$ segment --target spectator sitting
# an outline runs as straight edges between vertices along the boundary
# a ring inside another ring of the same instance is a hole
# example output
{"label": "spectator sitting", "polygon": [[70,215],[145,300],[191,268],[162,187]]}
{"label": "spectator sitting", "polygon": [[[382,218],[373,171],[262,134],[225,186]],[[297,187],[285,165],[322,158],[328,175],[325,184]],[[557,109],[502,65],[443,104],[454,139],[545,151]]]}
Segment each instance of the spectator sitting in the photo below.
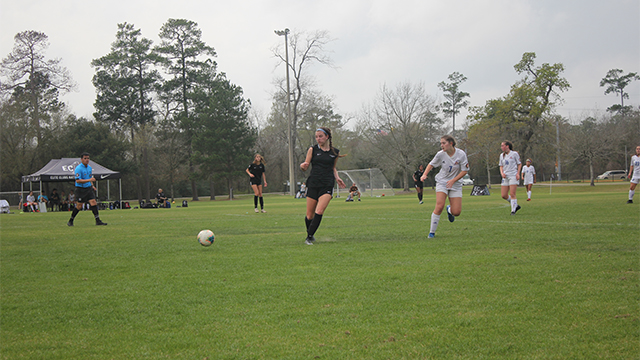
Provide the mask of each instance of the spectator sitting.
{"label": "spectator sitting", "polygon": [[360,196],[362,196],[354,182],[354,184],[350,187],[349,192],[349,194],[345,202],[354,201],[355,196],[359,197],[358,198],[358,201],[361,201]]}
{"label": "spectator sitting", "polygon": [[[38,197],[37,199],[38,205],[38,211],[45,211],[46,213],[46,208],[48,208],[49,198],[41,193]],[[42,203],[44,203],[45,209],[40,209],[40,207]]]}
{"label": "spectator sitting", "polygon": [[68,210],[68,206],[67,197],[64,191],[61,191],[60,198],[60,205],[59,210],[63,211],[67,211]]}
{"label": "spectator sitting", "polygon": [[158,189],[158,193],[156,194],[157,206],[160,207],[165,207],[165,206],[167,199],[162,189]]}
{"label": "spectator sitting", "polygon": [[26,201],[24,204],[25,210],[28,211],[29,209],[33,212],[36,212],[37,210],[37,205],[35,197],[33,194],[33,191],[30,191],[26,199]]}
{"label": "spectator sitting", "polygon": [[54,211],[54,208],[58,208],[58,210],[60,210],[61,204],[60,200],[60,196],[57,192],[57,189],[54,188],[51,193],[50,198],[49,205],[51,209],[51,211]]}
{"label": "spectator sitting", "polygon": [[296,194],[296,198],[306,198],[306,184],[303,182],[300,187],[300,189],[298,193]]}
{"label": "spectator sitting", "polygon": [[76,206],[76,202],[75,197],[74,190],[70,190],[67,202],[69,212],[70,211]]}

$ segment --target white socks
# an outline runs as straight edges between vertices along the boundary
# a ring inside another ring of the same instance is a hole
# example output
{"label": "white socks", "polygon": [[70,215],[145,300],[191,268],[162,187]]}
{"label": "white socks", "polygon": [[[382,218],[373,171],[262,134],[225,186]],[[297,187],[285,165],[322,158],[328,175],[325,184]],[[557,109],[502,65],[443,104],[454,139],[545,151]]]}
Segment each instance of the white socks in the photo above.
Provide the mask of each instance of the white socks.
{"label": "white socks", "polygon": [[531,191],[527,191],[528,200],[529,199],[531,199]]}
{"label": "white socks", "polygon": [[511,202],[511,197],[510,194],[506,200],[507,202]]}
{"label": "white socks", "polygon": [[629,190],[629,200],[633,200],[634,194],[635,194],[635,190]]}
{"label": "white socks", "polygon": [[440,215],[436,215],[435,213],[432,213],[431,218],[431,222],[430,233],[435,233],[437,229],[440,218]]}
{"label": "white socks", "polygon": [[515,212],[515,210],[517,207],[517,199],[512,199],[511,202],[511,212]]}

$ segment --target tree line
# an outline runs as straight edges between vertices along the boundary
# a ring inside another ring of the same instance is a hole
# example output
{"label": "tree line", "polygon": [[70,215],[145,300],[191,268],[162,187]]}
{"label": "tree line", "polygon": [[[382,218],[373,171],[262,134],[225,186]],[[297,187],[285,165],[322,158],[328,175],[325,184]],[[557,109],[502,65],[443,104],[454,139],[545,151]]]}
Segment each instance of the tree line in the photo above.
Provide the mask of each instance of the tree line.
{"label": "tree line", "polygon": [[[466,77],[456,71],[438,85],[446,101],[438,102],[419,81],[381,86],[376,96],[355,114],[343,115],[335,106],[332,97],[321,92],[312,73],[313,66],[334,66],[326,48],[332,40],[326,31],[292,32],[289,43],[290,57],[285,61],[283,46],[276,46],[271,49],[275,58],[292,72],[292,92],[287,94],[284,76],[275,78],[271,109],[267,115],[253,111],[240,86],[233,84],[217,69],[215,49],[204,42],[197,23],[183,19],[169,19],[159,30],[160,43],[156,45],[131,23],[119,24],[110,52],[90,62],[95,71],[92,81],[96,91],[93,119],[78,118],[67,110],[59,96],[76,88],[71,76],[60,59],[46,59],[48,38],[43,32],[25,31],[17,34],[13,51],[3,59],[0,69],[0,141],[2,190],[19,189],[21,176],[35,172],[52,158],[73,157],[84,151],[91,153],[92,159],[124,174],[125,198],[151,199],[152,189],[166,187],[170,196],[198,199],[201,193],[212,197],[232,191],[249,191],[244,170],[256,152],[266,157],[270,191],[285,191],[288,178],[288,143],[294,144],[295,183],[303,182],[306,175],[297,168],[320,125],[334,129],[333,144],[347,155],[339,164],[343,169],[381,168],[394,185],[408,191],[412,185],[411,175],[418,165],[427,163],[438,150],[438,138],[445,133],[453,133],[470,156],[471,176],[489,183],[498,175],[497,162],[500,141],[511,140],[523,158],[532,158],[538,170],[549,173],[583,172],[586,167],[593,173],[604,169],[621,168],[627,155],[624,149],[640,143],[640,109],[624,105],[625,87],[639,75],[612,69],[600,83],[606,94],[612,93],[620,97],[621,103],[596,116],[587,114],[576,123],[557,115],[555,110],[570,85],[563,75],[564,65],[560,63],[536,65],[536,53],[525,53],[514,69],[521,77],[504,97],[487,101],[484,106],[470,107],[466,123],[457,129],[455,123],[456,115],[469,104],[470,94],[461,89]],[[288,138],[287,101],[292,107],[292,138]]]}

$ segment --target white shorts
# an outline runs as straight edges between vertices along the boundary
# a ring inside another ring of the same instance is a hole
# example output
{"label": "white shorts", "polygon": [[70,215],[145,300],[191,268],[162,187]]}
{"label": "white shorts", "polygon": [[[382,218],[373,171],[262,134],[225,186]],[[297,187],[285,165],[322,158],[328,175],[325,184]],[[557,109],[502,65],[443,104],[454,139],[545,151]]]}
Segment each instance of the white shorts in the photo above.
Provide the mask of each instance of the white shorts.
{"label": "white shorts", "polygon": [[525,187],[527,185],[534,184],[534,182],[532,181],[526,181],[525,179],[524,183]]}
{"label": "white shorts", "polygon": [[504,186],[519,185],[519,181],[517,180],[515,175],[511,176],[508,176],[502,179],[501,186]]}
{"label": "white shorts", "polygon": [[635,177],[631,179],[630,182],[637,185],[639,182],[640,184],[640,177]]}
{"label": "white shorts", "polygon": [[450,189],[446,188],[446,184],[436,183],[436,192],[440,192],[445,193],[447,194],[449,198],[461,198],[462,196],[462,187],[463,186],[458,183],[457,183],[451,188]]}

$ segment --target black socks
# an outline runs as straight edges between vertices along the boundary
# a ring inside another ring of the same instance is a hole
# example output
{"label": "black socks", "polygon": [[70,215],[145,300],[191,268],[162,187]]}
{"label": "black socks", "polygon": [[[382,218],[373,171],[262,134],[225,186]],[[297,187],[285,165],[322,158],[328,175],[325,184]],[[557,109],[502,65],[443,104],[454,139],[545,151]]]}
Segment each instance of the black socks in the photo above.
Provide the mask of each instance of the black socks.
{"label": "black socks", "polygon": [[317,230],[320,224],[323,215],[319,214],[316,213],[311,221],[307,230],[308,235],[313,236]]}
{"label": "black socks", "polygon": [[259,197],[260,208],[262,209],[264,208],[264,204],[263,197]]}

